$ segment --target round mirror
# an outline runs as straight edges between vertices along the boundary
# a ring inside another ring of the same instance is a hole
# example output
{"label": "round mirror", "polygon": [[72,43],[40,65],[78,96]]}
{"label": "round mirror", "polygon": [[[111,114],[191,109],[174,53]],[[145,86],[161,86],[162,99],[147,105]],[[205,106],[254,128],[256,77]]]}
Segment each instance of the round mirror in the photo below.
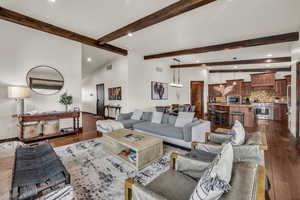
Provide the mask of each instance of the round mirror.
{"label": "round mirror", "polygon": [[33,68],[28,72],[27,77],[27,81],[28,87],[30,87],[32,91],[42,95],[53,95],[57,93],[63,88],[64,84],[64,79],[60,72],[57,70],[51,67],[47,66],[39,66]]}

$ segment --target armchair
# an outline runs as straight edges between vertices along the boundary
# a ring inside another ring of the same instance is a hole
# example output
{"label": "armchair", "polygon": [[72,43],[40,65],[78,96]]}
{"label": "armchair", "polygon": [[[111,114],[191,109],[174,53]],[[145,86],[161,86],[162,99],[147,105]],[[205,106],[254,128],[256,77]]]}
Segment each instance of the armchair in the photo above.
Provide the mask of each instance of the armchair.
{"label": "armchair", "polygon": [[[149,184],[145,186],[135,183],[132,178],[126,180],[125,185],[125,200],[188,200],[193,192],[204,170],[210,163],[193,159],[176,153],[171,153],[171,169],[162,174]],[[221,199],[228,200],[235,200],[239,199],[248,200],[264,200],[265,178],[265,168],[252,163],[244,162],[240,162],[238,163],[234,163],[230,184],[232,187],[231,191],[223,195]]]}

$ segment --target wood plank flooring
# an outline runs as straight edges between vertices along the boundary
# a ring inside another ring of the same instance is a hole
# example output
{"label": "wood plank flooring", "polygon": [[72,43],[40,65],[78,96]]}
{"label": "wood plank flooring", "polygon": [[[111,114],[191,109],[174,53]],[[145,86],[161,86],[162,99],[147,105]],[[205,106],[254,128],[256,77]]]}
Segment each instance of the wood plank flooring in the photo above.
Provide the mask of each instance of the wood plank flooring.
{"label": "wood plank flooring", "polygon": [[[269,194],[271,200],[300,200],[300,149],[296,147],[296,145],[293,140],[289,135],[286,122],[275,121],[259,120],[256,127],[246,131],[260,131],[265,132],[268,140],[269,150],[265,152],[265,156],[267,172],[271,182],[271,190]],[[101,137],[96,133],[95,121],[96,121],[92,114],[83,114],[83,133],[78,136],[68,136],[61,138],[50,139],[49,142],[55,147],[73,143],[97,137]]]}

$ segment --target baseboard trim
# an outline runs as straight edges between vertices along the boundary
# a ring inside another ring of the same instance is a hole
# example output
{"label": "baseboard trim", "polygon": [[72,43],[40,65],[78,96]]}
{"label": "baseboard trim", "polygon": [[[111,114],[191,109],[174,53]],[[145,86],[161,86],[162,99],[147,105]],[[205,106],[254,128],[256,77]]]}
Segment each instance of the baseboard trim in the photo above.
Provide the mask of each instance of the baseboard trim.
{"label": "baseboard trim", "polygon": [[16,136],[15,138],[11,138],[0,140],[0,143],[10,142],[15,141],[19,141],[19,140]]}

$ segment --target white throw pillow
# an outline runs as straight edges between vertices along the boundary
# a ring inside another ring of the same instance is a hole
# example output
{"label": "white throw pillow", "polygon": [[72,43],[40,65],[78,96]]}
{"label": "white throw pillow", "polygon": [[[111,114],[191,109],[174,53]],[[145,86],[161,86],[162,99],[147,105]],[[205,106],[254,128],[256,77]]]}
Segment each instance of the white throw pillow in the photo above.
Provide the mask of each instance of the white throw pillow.
{"label": "white throw pillow", "polygon": [[231,144],[228,143],[224,145],[222,150],[220,154],[218,154],[214,161],[211,164],[205,171],[203,175],[199,181],[193,193],[190,198],[190,200],[217,200],[222,196],[224,192],[230,191],[230,187],[229,183],[231,179],[232,170],[233,162],[233,149]]}
{"label": "white throw pillow", "polygon": [[179,113],[176,120],[175,125],[175,127],[183,127],[187,124],[192,122],[195,114],[194,112],[179,112]]}
{"label": "white throw pillow", "polygon": [[243,126],[239,120],[236,120],[234,124],[234,126],[238,126],[243,127]]}
{"label": "white throw pillow", "polygon": [[133,116],[132,114],[131,119],[136,120],[140,120],[143,114],[143,111],[139,110],[135,110],[133,113]]}
{"label": "white throw pillow", "polygon": [[154,123],[161,124],[162,119],[163,115],[163,112],[153,112],[152,117],[152,121],[150,122]]}
{"label": "white throw pillow", "polygon": [[245,137],[246,135],[244,127],[240,124],[240,125],[238,124],[236,125],[234,125],[232,129],[234,133],[231,141],[232,145],[241,145],[245,143]]}

